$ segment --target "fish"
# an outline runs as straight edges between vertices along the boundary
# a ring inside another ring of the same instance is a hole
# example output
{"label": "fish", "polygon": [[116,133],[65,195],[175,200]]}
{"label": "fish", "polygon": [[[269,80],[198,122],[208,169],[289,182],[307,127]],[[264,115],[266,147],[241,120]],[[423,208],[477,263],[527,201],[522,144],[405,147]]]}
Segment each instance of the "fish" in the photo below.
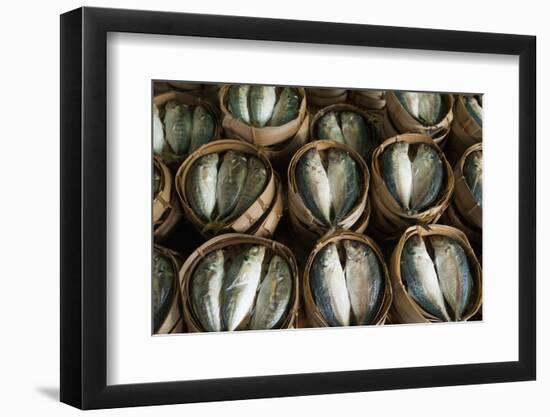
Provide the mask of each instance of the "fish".
{"label": "fish", "polygon": [[322,249],[314,261],[312,269],[311,286],[315,301],[322,315],[330,326],[348,326],[350,322],[351,310],[351,306],[344,272],[341,265],[336,244],[330,243]]}
{"label": "fish", "polygon": [[225,276],[224,269],[224,253],[222,249],[218,249],[208,254],[201,260],[193,274],[191,285],[191,290],[192,304],[198,320],[202,326],[203,330],[209,332],[218,332],[222,330],[223,326],[221,314],[221,293]]}
{"label": "fish", "polygon": [[276,91],[274,86],[252,86],[250,89],[248,99],[248,104],[251,124],[256,127],[264,127],[272,117],[276,101]]}
{"label": "fish", "polygon": [[336,148],[331,148],[328,152],[328,177],[330,192],[335,218],[338,221],[346,216],[356,203],[360,192],[360,185],[359,174],[355,162],[346,151]]}
{"label": "fish", "polygon": [[240,197],[247,175],[247,160],[246,156],[230,149],[224,156],[218,173],[217,190],[216,196],[218,212],[217,219],[225,219],[234,209]]}
{"label": "fish", "polygon": [[443,106],[443,100],[441,94],[437,93],[409,92],[395,92],[396,95],[403,106],[408,113],[425,126],[432,126],[438,123],[443,116],[444,107]]}
{"label": "fish", "polygon": [[434,254],[435,264],[438,276],[440,288],[449,307],[453,320],[460,321],[469,302],[473,287],[473,280],[468,260],[463,248],[455,240],[444,236],[434,235],[429,237],[430,242],[434,250]]}
{"label": "fish", "polygon": [[178,103],[174,100],[170,100],[165,105],[164,125],[165,129],[165,138],[173,153],[177,155],[182,155],[187,151],[191,140],[192,115],[188,105]]}
{"label": "fish", "polygon": [[413,235],[406,241],[400,261],[401,271],[405,281],[408,292],[415,301],[426,311],[444,321],[451,321],[446,308],[444,297],[440,288],[438,276],[433,262],[427,250],[424,240],[419,235]]}
{"label": "fish", "polygon": [[413,172],[412,167],[408,153],[409,151],[409,144],[405,142],[397,142],[385,150],[381,156],[381,161],[382,175],[385,183],[390,193],[400,206],[406,210],[410,210],[410,200],[411,202]]}
{"label": "fish", "polygon": [[247,173],[243,188],[235,207],[229,217],[230,218],[236,218],[247,210],[257,199],[266,187],[267,181],[267,169],[264,163],[258,158],[254,156],[250,156],[248,159]]}
{"label": "fish", "polygon": [[296,174],[298,191],[306,206],[318,220],[330,226],[331,198],[329,180],[318,151],[315,149],[310,149],[299,160]]}
{"label": "fish", "polygon": [[153,105],[153,150],[156,155],[161,155],[164,149],[165,142],[164,131],[164,127],[161,119],[159,115],[159,110],[155,103]]}
{"label": "fish", "polygon": [[228,100],[228,104],[229,110],[235,118],[247,124],[250,124],[250,118],[248,106],[248,94],[251,86],[245,85],[234,85],[229,88]]}
{"label": "fish", "polygon": [[482,151],[478,150],[470,153],[466,158],[463,168],[463,172],[466,182],[474,197],[479,206],[482,207],[482,198],[483,178],[483,174]]}
{"label": "fish", "polygon": [[373,133],[370,129],[362,115],[352,112],[342,112],[340,117],[341,119],[341,128],[345,141],[345,143],[357,152],[362,156],[365,157],[376,147],[377,143]]}
{"label": "fish", "polygon": [[160,191],[161,183],[162,179],[160,171],[158,170],[156,166],[155,166],[153,170],[153,195],[156,196]]}
{"label": "fish", "polygon": [[443,163],[439,154],[432,146],[420,143],[417,148],[417,152],[412,164],[412,187],[410,207],[413,211],[419,212],[432,205],[442,190],[444,176]]}
{"label": "fish", "polygon": [[219,157],[217,153],[212,153],[201,157],[194,165],[191,169],[187,183],[187,193],[190,205],[194,212],[200,218],[205,221],[211,220],[216,204],[216,194],[218,178],[218,170],[217,166],[219,161]]}
{"label": "fish", "polygon": [[341,129],[338,122],[337,116],[335,112],[329,112],[320,118],[318,123],[317,132],[318,139],[333,140],[341,143],[345,143],[345,139]]}
{"label": "fish", "polygon": [[280,94],[276,104],[274,108],[272,116],[268,123],[269,126],[281,126],[297,118],[299,112],[300,98],[296,90],[288,87],[285,87]]}
{"label": "fish", "polygon": [[465,96],[464,99],[464,103],[469,115],[471,116],[480,127],[482,127],[482,107],[480,102],[473,96]]}
{"label": "fish", "polygon": [[215,126],[213,117],[203,106],[196,106],[193,112],[193,120],[191,137],[190,148],[190,153],[192,152],[201,146],[209,142],[214,137]]}
{"label": "fish", "polygon": [[270,261],[267,273],[261,282],[251,321],[250,328],[254,330],[270,329],[276,327],[280,322],[287,310],[292,290],[292,277],[291,270],[287,262],[278,255],[274,255]]}
{"label": "fish", "polygon": [[260,280],[262,268],[262,264],[265,253],[265,246],[255,245],[248,248],[231,263],[224,281],[223,290],[223,294],[222,315],[226,330],[232,331],[238,328],[253,308],[257,290]]}
{"label": "fish", "polygon": [[176,285],[175,269],[170,259],[157,251],[153,251],[152,292],[153,316],[153,325],[155,333],[160,328],[171,306],[172,301],[175,295]]}
{"label": "fish", "polygon": [[349,240],[344,240],[343,245],[346,253],[345,272],[345,277],[351,305],[351,309],[355,324],[360,325],[370,324],[375,318],[380,308],[383,293],[384,281],[379,261],[372,248],[360,242]]}

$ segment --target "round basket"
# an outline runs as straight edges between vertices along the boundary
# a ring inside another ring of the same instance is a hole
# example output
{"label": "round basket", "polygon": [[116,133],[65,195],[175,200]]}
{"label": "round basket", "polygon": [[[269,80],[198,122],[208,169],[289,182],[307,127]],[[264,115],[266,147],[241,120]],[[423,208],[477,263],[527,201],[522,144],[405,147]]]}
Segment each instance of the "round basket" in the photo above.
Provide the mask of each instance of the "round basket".
{"label": "round basket", "polygon": [[374,252],[377,257],[382,270],[385,282],[383,299],[378,312],[373,320],[373,325],[379,325],[384,324],[392,301],[392,290],[388,270],[381,251],[376,243],[370,238],[363,234],[346,231],[341,231],[324,237],[315,245],[308,258],[304,269],[302,293],[304,301],[305,311],[307,315],[308,321],[313,327],[328,327],[329,325],[323,316],[315,302],[310,283],[310,274],[315,258],[324,247],[331,243],[337,243],[346,240],[353,240],[364,244],[370,247]]}
{"label": "round basket", "polygon": [[442,147],[446,138],[450,131],[451,124],[453,120],[453,96],[450,94],[442,94],[443,100],[445,107],[445,115],[438,123],[432,126],[426,126],[422,124],[411,115],[408,112],[401,103],[393,91],[387,91],[385,95],[386,105],[386,109],[384,121],[384,129],[387,137],[391,137],[404,133],[416,133],[428,136],[433,139],[435,143]]}
{"label": "round basket", "polygon": [[346,101],[348,97],[348,92],[346,89],[338,88],[307,88],[306,91],[309,106],[310,105],[316,107],[322,107],[335,104],[347,102]]}
{"label": "round basket", "polygon": [[[371,165],[371,186],[373,190],[370,195],[373,208],[373,215],[371,223],[373,233],[383,239],[396,239],[409,227],[416,224],[426,224],[435,223],[446,209],[450,202],[454,187],[453,173],[451,168],[440,148],[436,146],[432,139],[426,136],[418,134],[404,134],[387,139],[378,147],[374,150]],[[446,175],[442,189],[437,200],[426,210],[416,213],[410,213],[402,208],[389,191],[383,178],[379,159],[385,149],[397,142],[406,142],[410,144],[417,144],[422,143],[432,146],[438,153],[442,161]]]}
{"label": "round basket", "polygon": [[[321,118],[329,112],[341,113],[342,112],[351,112],[356,113],[363,117],[372,133],[374,133],[377,142],[381,143],[385,137],[385,134],[383,128],[383,121],[380,115],[375,113],[366,111],[358,107],[351,104],[335,104],[319,109],[311,119],[310,130],[312,140],[317,140],[318,136],[317,131],[317,126]],[[369,160],[373,150],[372,150],[366,155],[360,155],[367,161]]]}
{"label": "round basket", "polygon": [[[293,281],[292,291],[289,302],[289,306],[279,328],[294,328],[296,323],[299,305],[299,276],[298,269],[295,258],[291,250],[278,242],[255,236],[240,234],[225,234],[211,239],[203,244],[190,255],[182,266],[179,272],[179,277],[185,321],[189,332],[200,332],[204,331],[196,317],[191,301],[190,294],[191,281],[193,277],[193,272],[203,258],[213,251],[220,249],[225,249],[235,245],[246,245],[250,244],[266,246],[272,253],[281,256],[289,265],[292,273]],[[246,327],[250,318],[250,314],[243,322],[242,327]]]}
{"label": "round basket", "polygon": [[[362,189],[359,195],[358,201],[346,216],[337,223],[336,228],[347,230],[358,230],[368,223],[369,213],[367,199],[369,188],[370,176],[368,168],[363,158],[356,152],[347,145],[333,141],[327,140],[321,140],[307,143],[297,151],[293,157],[288,167],[288,206],[290,219],[296,233],[299,234],[307,230],[312,236],[316,236],[315,240],[330,231],[330,228],[317,219],[307,207],[299,194],[295,172],[300,159],[305,153],[311,149],[317,149],[322,155],[332,148],[337,148],[346,151],[356,163],[362,182]],[[365,219],[365,212],[368,213]],[[304,227],[298,227],[299,224]]]}
{"label": "round basket", "polygon": [[[180,103],[192,106],[201,106],[210,113],[214,120],[214,134],[210,142],[215,140],[221,136],[221,128],[219,111],[217,109],[211,102],[195,95],[183,92],[175,91],[170,91],[165,93],[155,96],[153,102],[160,109],[169,101],[174,100]],[[187,157],[188,153],[180,155],[175,154],[169,151],[163,151],[162,155],[158,155],[169,167],[175,171],[177,168],[179,163]]]}
{"label": "round basket", "polygon": [[349,93],[349,100],[361,108],[369,110],[380,110],[386,107],[386,103],[384,91],[374,90],[351,90]]}
{"label": "round basket", "polygon": [[[265,237],[273,235],[281,217],[283,208],[282,197],[282,190],[279,177],[277,176],[265,154],[249,143],[237,140],[223,139],[203,145],[199,148],[184,161],[176,173],[176,188],[182,208],[187,218],[206,239],[216,234],[227,233],[250,233]],[[268,173],[266,186],[255,202],[238,217],[217,231],[205,231],[206,222],[197,216],[190,205],[187,194],[187,177],[196,161],[203,156],[214,153],[223,153],[230,150],[237,151],[249,155],[253,155],[259,158],[267,168]]]}
{"label": "round basket", "polygon": [[478,151],[482,151],[482,143],[478,143],[468,148],[456,165],[454,171],[454,175],[455,183],[453,201],[460,215],[468,222],[480,229],[482,228],[482,207],[477,202],[464,177],[463,170],[465,162],[468,156],[474,152]]}
{"label": "round basket", "polygon": [[154,166],[159,172],[161,176],[160,183],[160,190],[153,198],[153,230],[155,241],[160,242],[166,239],[180,220],[182,214],[177,195],[173,181],[173,175],[166,165],[161,162],[159,158],[154,157],[153,162]]}
{"label": "round basket", "polygon": [[439,235],[446,236],[455,240],[462,246],[469,261],[474,283],[474,293],[470,302],[464,315],[464,321],[473,317],[480,308],[482,301],[482,274],[480,265],[472,248],[468,240],[463,232],[453,227],[443,225],[436,224],[425,227],[417,226],[410,227],[406,230],[399,240],[390,258],[389,267],[390,277],[393,293],[393,302],[391,306],[390,315],[393,323],[421,323],[440,322],[440,319],[430,314],[420,307],[408,293],[403,279],[401,275],[401,257],[404,246],[407,240],[414,235],[425,237],[433,235]]}
{"label": "round basket", "polygon": [[174,294],[164,318],[158,329],[154,330],[154,334],[160,334],[179,333],[184,331],[184,321],[182,316],[181,299],[180,287],[178,281],[178,272],[181,265],[182,264],[181,259],[178,254],[166,248],[156,245],[155,245],[153,250],[171,260],[174,270]]}
{"label": "round basket", "polygon": [[440,218],[438,222],[439,223],[455,227],[460,230],[466,235],[476,254],[481,254],[482,242],[482,230],[466,221],[460,214],[456,208],[452,200],[447,209]]}
{"label": "round basket", "polygon": [[468,148],[482,141],[482,127],[478,125],[474,118],[470,114],[466,108],[464,101],[464,96],[460,95],[455,96],[453,113],[454,117],[451,126],[451,131],[447,142],[445,151],[451,163],[456,163]]}

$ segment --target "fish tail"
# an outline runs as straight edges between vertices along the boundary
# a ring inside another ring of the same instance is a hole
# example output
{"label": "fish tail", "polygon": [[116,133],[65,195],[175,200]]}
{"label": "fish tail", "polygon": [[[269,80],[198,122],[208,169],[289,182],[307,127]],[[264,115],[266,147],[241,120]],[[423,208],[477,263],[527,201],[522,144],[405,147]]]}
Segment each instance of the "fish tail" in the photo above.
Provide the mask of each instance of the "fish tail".
{"label": "fish tail", "polygon": [[204,226],[200,233],[205,234],[212,233],[216,234],[225,227],[225,223],[221,221],[212,221]]}

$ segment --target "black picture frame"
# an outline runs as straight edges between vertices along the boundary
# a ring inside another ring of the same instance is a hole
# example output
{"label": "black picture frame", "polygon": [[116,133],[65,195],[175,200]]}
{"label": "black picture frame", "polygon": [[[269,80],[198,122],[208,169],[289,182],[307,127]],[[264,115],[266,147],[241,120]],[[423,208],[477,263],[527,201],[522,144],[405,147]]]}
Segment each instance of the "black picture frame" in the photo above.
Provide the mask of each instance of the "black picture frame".
{"label": "black picture frame", "polygon": [[[531,36],[302,21],[94,8],[81,8],[61,15],[61,358],[61,401],[79,408],[86,409],[337,393],[532,380],[536,377],[536,38]],[[361,46],[499,54],[519,56],[519,271],[519,361],[508,362],[268,376],[107,386],[106,381],[107,342],[106,286],[107,190],[106,38],[108,32],[120,32]]]}

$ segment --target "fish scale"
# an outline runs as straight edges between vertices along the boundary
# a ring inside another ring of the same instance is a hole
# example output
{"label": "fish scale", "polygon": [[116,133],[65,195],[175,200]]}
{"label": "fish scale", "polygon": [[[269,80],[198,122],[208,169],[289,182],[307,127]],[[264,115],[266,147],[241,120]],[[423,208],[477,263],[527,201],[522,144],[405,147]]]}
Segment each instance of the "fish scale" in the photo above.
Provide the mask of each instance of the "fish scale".
{"label": "fish scale", "polygon": [[164,121],[165,139],[173,152],[177,155],[184,154],[188,149],[191,138],[192,116],[188,106],[172,100],[165,103],[165,112]]}
{"label": "fish scale", "polygon": [[236,218],[247,210],[257,199],[265,188],[267,181],[267,170],[264,163],[258,158],[254,156],[250,156],[248,159],[247,176],[239,198],[229,218]]}
{"label": "fish scale", "polygon": [[155,251],[153,254],[152,288],[153,319],[155,331],[159,329],[169,310],[175,291],[175,275],[173,265],[169,258]]}
{"label": "fish scale", "polygon": [[415,211],[422,211],[433,203],[439,194],[443,185],[444,173],[442,160],[434,148],[422,143],[418,145],[416,156],[412,163],[412,179],[413,177],[410,207]]}
{"label": "fish scale", "polygon": [[248,106],[250,117],[250,122],[257,127],[264,127],[268,122],[270,120],[273,113],[276,101],[276,96],[275,87],[269,86],[252,86],[250,89],[248,99]]}
{"label": "fish scale", "polygon": [[328,152],[328,176],[331,199],[336,222],[340,220],[346,216],[356,203],[360,193],[360,186],[359,175],[355,161],[351,158],[347,152],[336,148],[331,148]]}
{"label": "fish scale", "polygon": [[196,214],[202,219],[206,221],[210,220],[216,204],[216,195],[218,172],[217,166],[219,159],[217,152],[201,157],[194,165],[191,169],[187,185],[187,193],[191,207]]}
{"label": "fish scale", "polygon": [[196,106],[193,112],[193,119],[190,146],[189,152],[192,152],[202,145],[209,142],[213,138],[215,128],[214,121],[211,114],[206,109],[201,106]]}
{"label": "fish scale", "polygon": [[247,174],[247,159],[243,154],[231,150],[225,153],[218,175],[217,188],[217,204],[218,212],[217,219],[224,219],[229,215],[236,205],[239,199]]}
{"label": "fish scale", "polygon": [[482,207],[482,198],[483,176],[482,151],[478,150],[473,152],[468,155],[465,161],[463,169],[464,176],[469,189],[470,189],[477,203]]}
{"label": "fish scale", "polygon": [[319,153],[316,149],[311,149],[304,154],[298,163],[296,175],[298,190],[306,206],[318,220],[330,226],[331,197],[329,180],[326,172],[323,166]]}
{"label": "fish scale", "polygon": [[396,92],[395,94],[407,112],[425,126],[432,126],[438,123],[442,119],[444,109],[443,106],[443,100],[441,94],[437,93],[409,92]]}
{"label": "fish scale", "polygon": [[298,115],[300,102],[300,98],[297,92],[291,88],[285,87],[280,94],[276,104],[274,108],[272,116],[268,123],[269,126],[281,126],[295,119]]}

